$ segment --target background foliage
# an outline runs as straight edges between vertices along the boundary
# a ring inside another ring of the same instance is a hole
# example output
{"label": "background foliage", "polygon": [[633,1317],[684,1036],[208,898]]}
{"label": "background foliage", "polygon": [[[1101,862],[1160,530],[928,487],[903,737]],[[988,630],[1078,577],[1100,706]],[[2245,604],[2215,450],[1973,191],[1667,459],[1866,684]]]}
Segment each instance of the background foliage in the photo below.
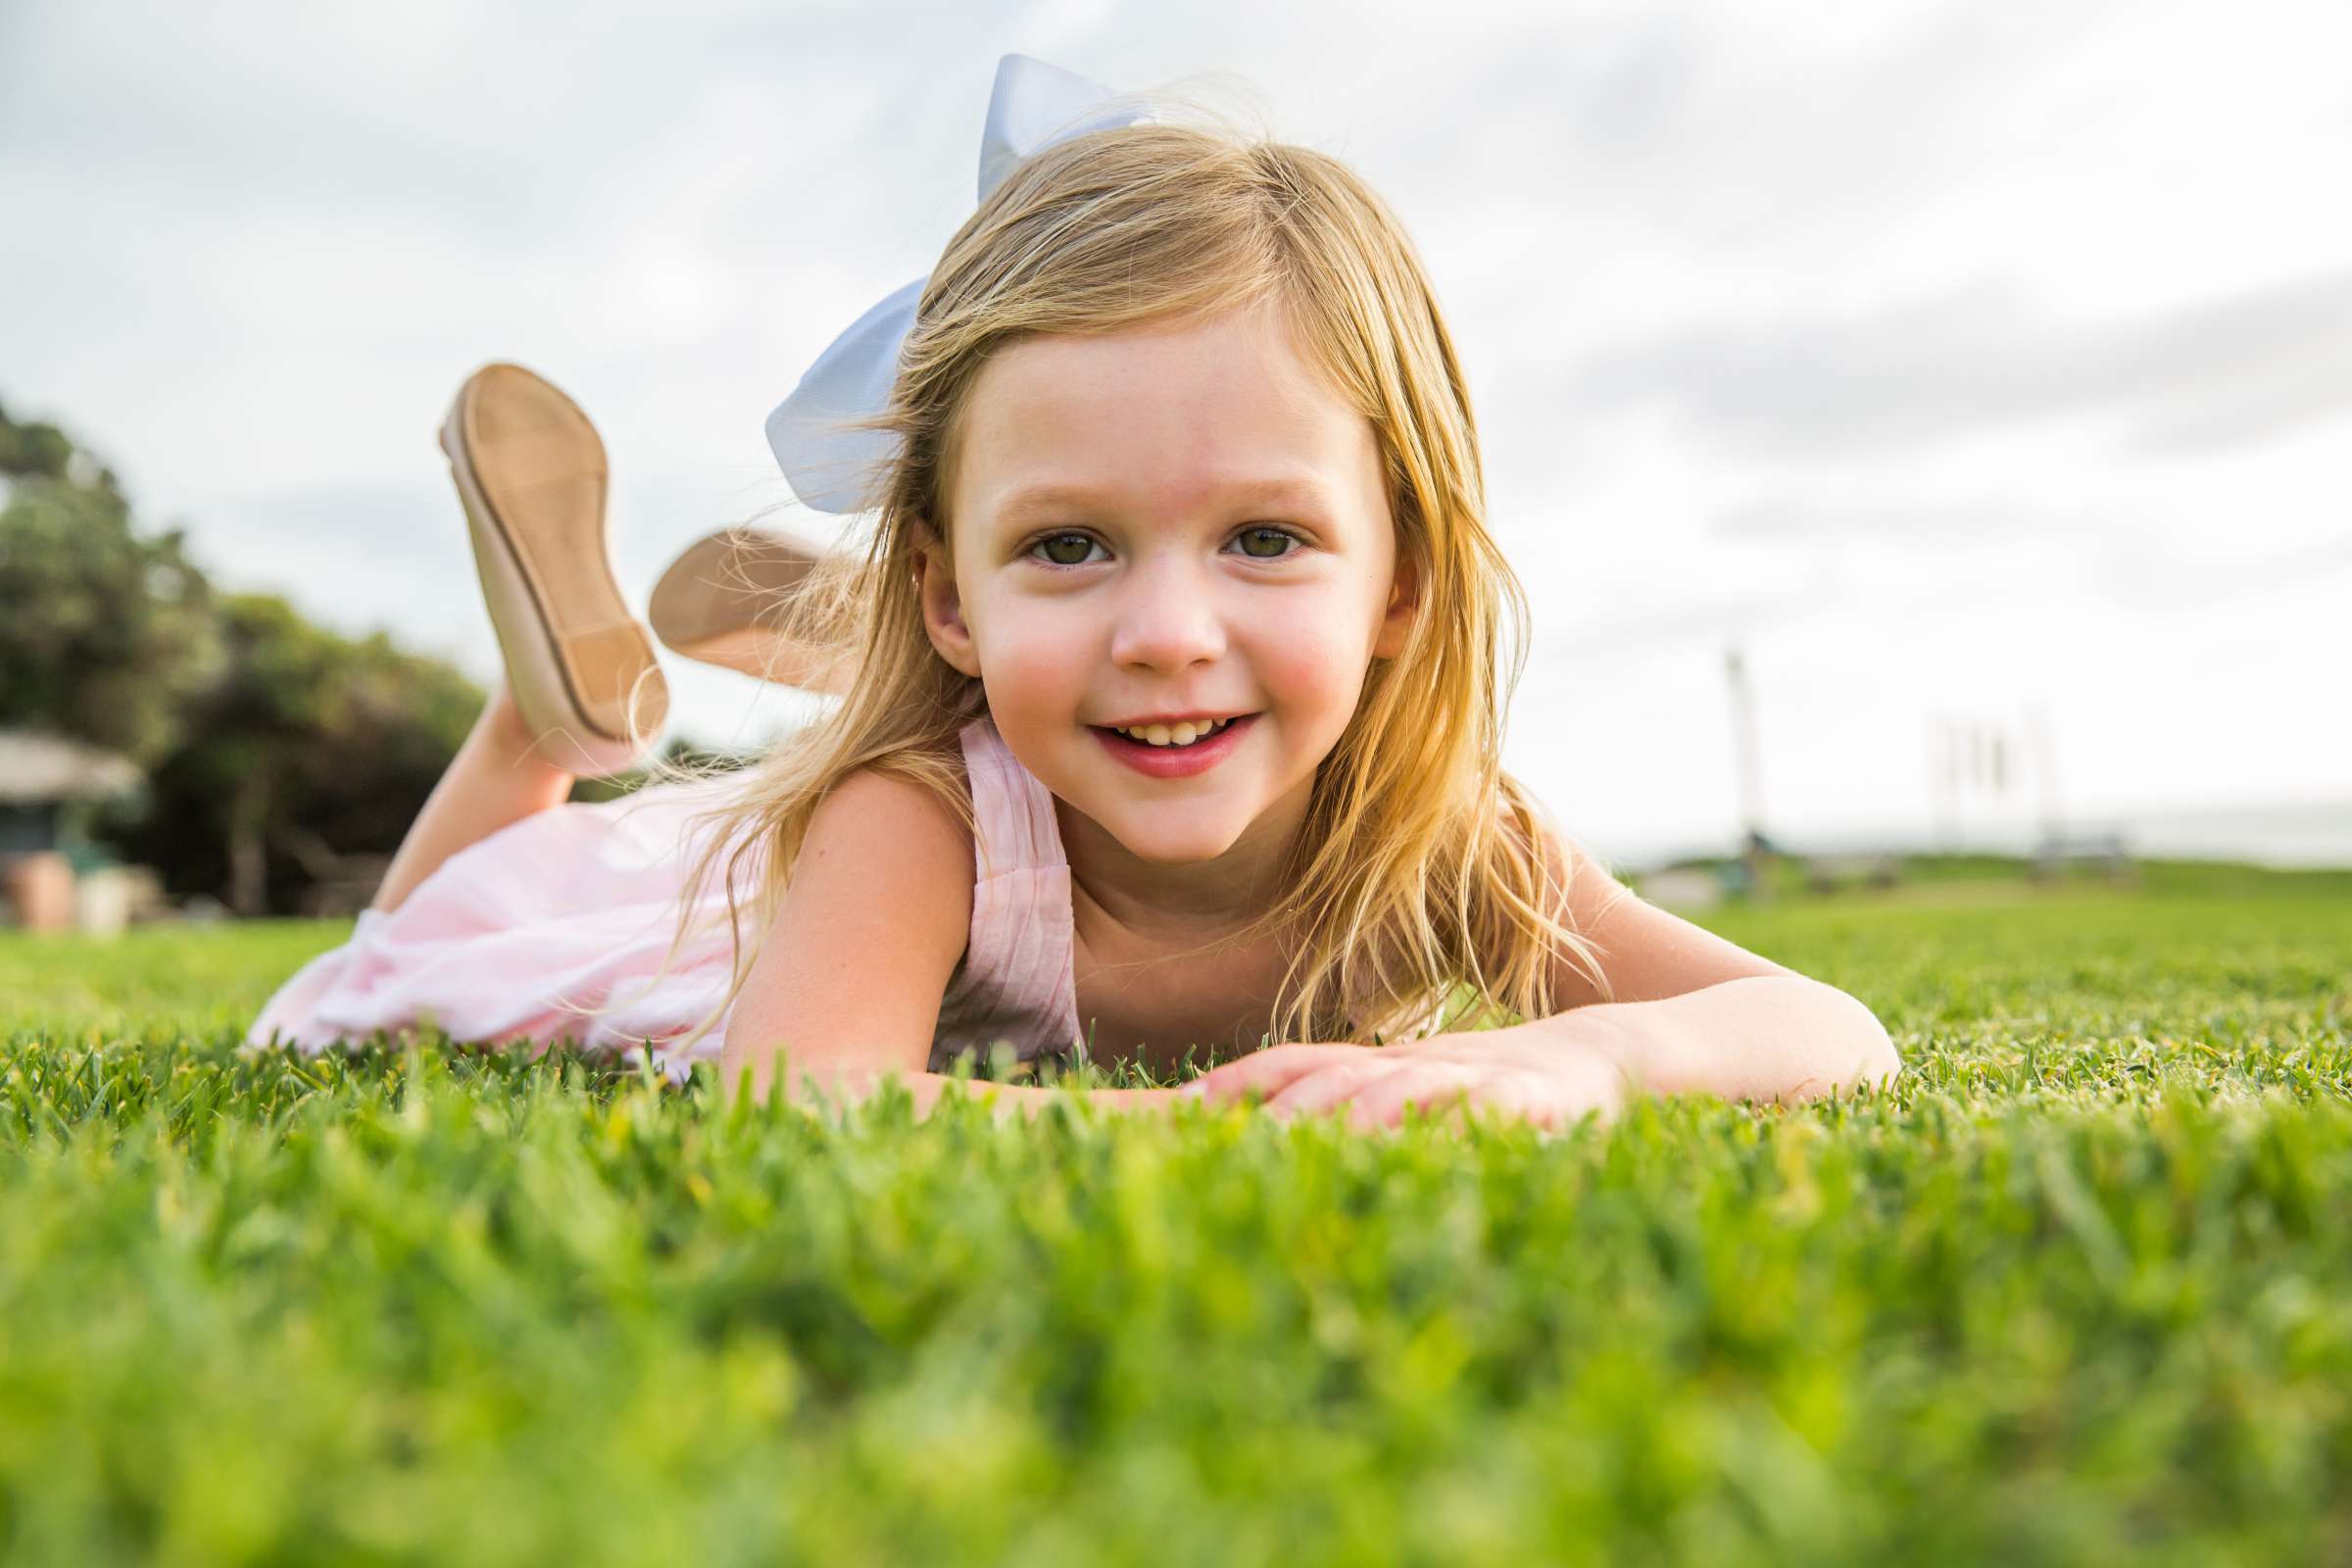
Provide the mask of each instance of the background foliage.
{"label": "background foliage", "polygon": [[8,476],[0,531],[0,724],[53,730],[124,754],[150,770],[150,791],[100,819],[97,831],[121,853],[158,868],[172,891],[210,894],[247,914],[295,908],[302,890],[348,857],[390,853],[478,711],[483,694],[446,662],[403,651],[384,632],[355,639],[314,625],[274,595],[219,593],[184,552],[181,532],[142,533],[112,473],[53,424],[13,422],[0,411],[0,475]]}
{"label": "background foliage", "polygon": [[146,764],[170,753],[187,734],[185,705],[219,677],[223,661],[208,584],[185,554],[179,531],[140,537],[113,474],[81,455],[63,432],[48,424],[18,425],[0,414],[0,725],[60,730]]}

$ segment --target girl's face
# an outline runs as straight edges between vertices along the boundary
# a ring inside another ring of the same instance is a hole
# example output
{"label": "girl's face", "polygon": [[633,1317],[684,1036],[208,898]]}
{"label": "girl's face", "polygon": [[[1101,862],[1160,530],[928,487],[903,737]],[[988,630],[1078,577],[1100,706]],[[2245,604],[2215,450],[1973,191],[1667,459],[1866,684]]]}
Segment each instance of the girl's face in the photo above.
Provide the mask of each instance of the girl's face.
{"label": "girl's face", "polygon": [[[1018,341],[992,356],[968,395],[950,499],[953,572],[935,541],[917,567],[931,641],[954,667],[983,680],[994,720],[1015,756],[1055,794],[1147,862],[1195,862],[1220,857],[1272,807],[1301,810],[1315,772],[1351,718],[1372,658],[1395,657],[1411,622],[1410,586],[1396,582],[1395,537],[1374,432],[1298,356],[1278,312],[1264,308],[1096,336],[1046,335]],[[1230,721],[1187,748],[1126,737],[1117,726]]]}

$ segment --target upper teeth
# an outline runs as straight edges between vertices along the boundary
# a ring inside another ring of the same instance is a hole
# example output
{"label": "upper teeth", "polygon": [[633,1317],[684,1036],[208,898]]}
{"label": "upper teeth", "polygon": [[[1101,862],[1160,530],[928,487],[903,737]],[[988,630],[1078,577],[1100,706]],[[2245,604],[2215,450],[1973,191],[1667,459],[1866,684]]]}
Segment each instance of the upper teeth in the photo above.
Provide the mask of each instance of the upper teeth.
{"label": "upper teeth", "polygon": [[1185,745],[1224,727],[1230,719],[1180,722],[1172,725],[1155,724],[1138,727],[1117,726],[1120,733],[1154,746]]}

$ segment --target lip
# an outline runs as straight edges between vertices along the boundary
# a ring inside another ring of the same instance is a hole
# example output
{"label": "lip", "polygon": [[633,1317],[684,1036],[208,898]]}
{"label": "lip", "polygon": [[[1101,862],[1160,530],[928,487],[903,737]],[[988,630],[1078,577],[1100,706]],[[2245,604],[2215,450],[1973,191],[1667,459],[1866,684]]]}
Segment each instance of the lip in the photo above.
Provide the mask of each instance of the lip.
{"label": "lip", "polygon": [[1253,726],[1257,713],[1237,716],[1214,736],[1185,747],[1156,747],[1130,739],[1105,727],[1088,727],[1112,758],[1150,778],[1168,779],[1191,777],[1209,770],[1239,746],[1240,739]]}

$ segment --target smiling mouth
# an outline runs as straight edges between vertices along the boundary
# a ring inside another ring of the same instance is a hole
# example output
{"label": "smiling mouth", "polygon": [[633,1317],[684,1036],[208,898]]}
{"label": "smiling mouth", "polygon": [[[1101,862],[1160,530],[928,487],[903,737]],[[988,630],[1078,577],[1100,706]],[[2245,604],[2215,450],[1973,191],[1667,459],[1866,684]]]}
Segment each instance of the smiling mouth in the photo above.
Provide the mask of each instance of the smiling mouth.
{"label": "smiling mouth", "polygon": [[[1146,778],[1164,781],[1193,778],[1214,769],[1243,745],[1259,715],[1253,712],[1201,723],[1188,722],[1165,726],[1089,726],[1108,756]],[[1180,743],[1175,736],[1188,728],[1193,732],[1190,739]],[[1155,731],[1166,737],[1155,742],[1152,737]]]}

